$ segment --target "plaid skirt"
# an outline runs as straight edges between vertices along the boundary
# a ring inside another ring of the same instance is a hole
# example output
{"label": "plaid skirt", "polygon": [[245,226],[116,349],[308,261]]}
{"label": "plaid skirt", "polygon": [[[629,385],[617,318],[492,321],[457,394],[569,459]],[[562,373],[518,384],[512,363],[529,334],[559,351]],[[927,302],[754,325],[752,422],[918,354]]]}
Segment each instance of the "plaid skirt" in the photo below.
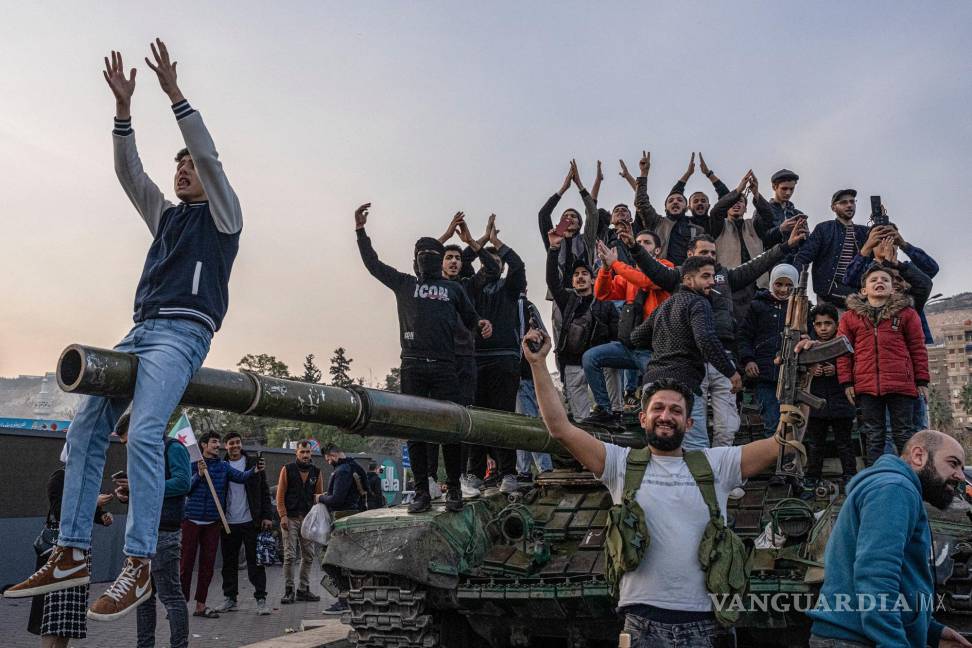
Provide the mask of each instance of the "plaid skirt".
{"label": "plaid skirt", "polygon": [[[82,585],[34,597],[28,630],[34,634],[49,635],[78,639],[86,638],[86,614],[88,605],[89,585]],[[89,552],[88,565],[90,571],[90,554]]]}

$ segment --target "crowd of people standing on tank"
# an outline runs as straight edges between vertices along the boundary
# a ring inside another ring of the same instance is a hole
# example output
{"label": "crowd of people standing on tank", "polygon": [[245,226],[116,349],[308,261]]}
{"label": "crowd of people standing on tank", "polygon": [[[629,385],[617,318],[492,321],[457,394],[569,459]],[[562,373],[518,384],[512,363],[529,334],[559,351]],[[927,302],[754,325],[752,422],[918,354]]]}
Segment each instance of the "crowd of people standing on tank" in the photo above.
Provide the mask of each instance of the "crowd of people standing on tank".
{"label": "crowd of people standing on tank", "polygon": [[[860,410],[860,430],[867,439],[866,466],[886,451],[901,449],[913,433],[927,426],[928,363],[924,343],[932,341],[923,313],[938,266],[922,249],[904,239],[896,224],[868,225],[857,220],[857,190],[839,188],[831,197],[832,218],[815,223],[793,203],[800,175],[784,168],[771,175],[767,197],[751,169],[730,189],[698,153],[698,167],[715,191],[715,203],[704,190],[685,195],[696,169],[696,155],[665,196],[661,213],[649,198],[650,153],[642,152],[635,178],[621,159],[619,174],[633,190],[633,205],[620,203],[607,210],[597,204],[603,177],[600,161],[591,190],[587,190],[573,160],[559,189],[539,208],[538,225],[546,261],[545,276],[555,359],[568,409],[573,420],[608,426],[618,425],[622,414],[638,412],[640,387],[661,376],[676,378],[697,395],[685,448],[730,446],[740,425],[739,392],[748,384],[760,409],[767,435],[778,426],[777,364],[788,299],[805,269],[811,277],[817,304],[807,325],[810,336],[823,341],[844,334],[854,345],[857,354],[814,368],[813,391],[827,399],[828,406],[812,413],[807,438],[810,454],[809,489],[820,475],[822,441],[833,431],[846,478],[856,473],[851,444],[852,421]],[[371,205],[365,204],[355,214],[359,248],[367,270],[395,291],[400,325],[403,392],[496,409],[537,414],[530,375],[523,365],[520,343],[538,307],[527,298],[524,256],[501,241],[495,215],[491,216],[480,239],[472,235],[464,213],[457,213],[439,238],[425,237],[416,242],[414,276],[381,263],[364,229]],[[447,476],[446,507],[453,511],[485,484],[487,453],[492,459],[489,480],[508,493],[532,472],[550,468],[549,457],[499,448],[446,446],[442,452]],[[427,508],[431,498],[423,486],[438,464],[439,448],[414,441],[409,447],[416,478],[415,512]],[[574,186],[584,209],[566,208],[555,221],[557,204]]]}

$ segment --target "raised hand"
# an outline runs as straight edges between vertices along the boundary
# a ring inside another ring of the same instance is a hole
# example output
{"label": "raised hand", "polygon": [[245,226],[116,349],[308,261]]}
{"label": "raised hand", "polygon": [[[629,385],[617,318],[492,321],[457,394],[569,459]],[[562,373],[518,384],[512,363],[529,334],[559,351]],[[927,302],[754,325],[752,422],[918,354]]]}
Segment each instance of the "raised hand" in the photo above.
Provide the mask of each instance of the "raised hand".
{"label": "raised hand", "polygon": [[597,253],[605,268],[610,269],[614,263],[618,261],[618,253],[616,249],[606,246],[600,239],[597,243]]}
{"label": "raised hand", "polygon": [[108,57],[104,58],[105,66],[104,77],[115,98],[116,104],[116,116],[121,119],[126,119],[130,117],[130,110],[131,100],[135,87],[136,69],[132,67],[129,78],[125,76],[124,66],[121,53],[112,50],[110,62]]}
{"label": "raised hand", "polygon": [[572,182],[575,171],[574,163],[571,161],[568,172],[565,178],[559,191],[558,192],[561,196],[569,189]]}
{"label": "raised hand", "polygon": [[571,159],[572,179],[574,183],[579,190],[583,190],[584,188],[580,176],[576,161],[577,160]]}
{"label": "raised hand", "polygon": [[615,228],[618,237],[626,247],[633,248],[635,244],[635,241],[632,229],[629,222],[623,221],[619,221]]}
{"label": "raised hand", "polygon": [[151,50],[155,61],[155,65],[145,56],[145,63],[156,73],[162,90],[169,98],[173,104],[185,100],[177,84],[177,62],[171,62],[167,47],[158,37],[155,42],[151,44]]}
{"label": "raised hand", "polygon": [[457,227],[457,232],[460,240],[467,245],[471,245],[475,242],[467,225],[464,219],[458,222]]}
{"label": "raised hand", "polygon": [[642,156],[639,161],[640,175],[645,178],[648,174],[650,169],[650,152],[643,150]]}
{"label": "raised hand", "polygon": [[799,218],[797,222],[790,232],[787,244],[791,249],[798,247],[800,243],[806,239],[809,233],[805,218]]}
{"label": "raised hand", "polygon": [[685,173],[682,177],[683,181],[687,180],[692,175],[694,174],[695,168],[695,154],[694,151],[691,155],[690,161]]}
{"label": "raised hand", "polygon": [[619,175],[634,189],[637,187],[636,180],[630,173],[623,159],[619,159],[620,170]]}
{"label": "raised hand", "polygon": [[591,191],[591,195],[596,202],[599,192],[600,186],[604,178],[602,171],[602,164],[600,160],[597,160],[596,167],[596,173],[594,181],[592,187]]}
{"label": "raised hand", "polygon": [[504,244],[498,239],[499,230],[495,225],[496,218],[496,214],[491,214],[488,221],[488,227],[487,229],[489,237],[488,239],[491,245],[498,249]]}
{"label": "raised hand", "polygon": [[451,220],[445,231],[438,239],[441,243],[444,243],[450,239],[457,231],[458,225],[464,218],[464,213],[460,211],[455,214]]}
{"label": "raised hand", "polygon": [[548,231],[547,236],[550,249],[551,248],[559,248],[563,241],[564,237],[558,234],[556,228],[552,228]]}
{"label": "raised hand", "polygon": [[703,157],[701,152],[699,152],[700,170],[704,175],[709,176],[710,170],[705,161]]}
{"label": "raised hand", "polygon": [[750,169],[742,178],[736,188],[736,191],[740,194],[742,194],[750,184],[750,180],[752,176],[752,170]]}
{"label": "raised hand", "polygon": [[750,176],[749,187],[748,187],[754,199],[759,195],[758,181],[753,171],[751,169],[748,176]]}
{"label": "raised hand", "polygon": [[359,230],[364,228],[367,222],[370,206],[371,208],[371,202],[364,204],[357,208],[354,215],[355,221],[355,229]]}
{"label": "raised hand", "polygon": [[[540,330],[532,327],[526,334],[522,341],[523,354],[529,364],[534,365],[543,365],[546,357],[549,353],[551,348],[551,341],[550,337]],[[532,350],[537,347],[537,351]]]}

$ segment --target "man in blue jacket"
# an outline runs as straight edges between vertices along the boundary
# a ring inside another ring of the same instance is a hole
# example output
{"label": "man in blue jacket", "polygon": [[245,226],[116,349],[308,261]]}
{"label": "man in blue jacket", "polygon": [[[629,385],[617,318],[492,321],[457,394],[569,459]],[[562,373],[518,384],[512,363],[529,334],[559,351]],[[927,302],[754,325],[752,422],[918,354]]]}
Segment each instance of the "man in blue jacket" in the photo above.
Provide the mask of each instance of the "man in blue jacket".
{"label": "man in blue jacket", "polygon": [[856,210],[856,189],[842,189],[833,194],[831,208],[837,218],[817,224],[794,258],[793,264],[800,272],[807,265],[812,264],[812,277],[813,287],[819,301],[825,301],[845,310],[845,297],[856,290],[844,283],[848,268],[852,260],[859,252],[868,234],[867,226],[854,224],[853,220]]}
{"label": "man in blue jacket", "polygon": [[858,474],[848,485],[847,495],[827,544],[825,557],[826,575],[817,605],[808,614],[814,620],[810,648],[846,648],[866,646],[923,648],[927,645],[947,648],[972,646],[958,633],[932,618],[936,601],[933,575],[929,560],[932,548],[928,521],[923,501],[945,510],[965,478],[963,470],[965,455],[962,447],[955,439],[937,431],[925,430],[914,435],[906,444],[901,456],[883,455],[868,469]]}
{"label": "man in blue jacket", "polygon": [[196,592],[196,608],[193,616],[217,618],[219,614],[206,606],[208,590],[212,577],[221,528],[221,516],[205,478],[207,472],[220,501],[220,505],[225,512],[229,482],[245,485],[251,476],[263,470],[263,459],[259,460],[253,468],[245,471],[235,470],[230,463],[219,458],[220,438],[218,434],[210,432],[201,436],[198,442],[204,459],[193,465],[189,491],[181,527],[183,539],[180,570],[183,593],[188,601],[192,580],[192,574],[196,561],[197,547],[200,552]]}

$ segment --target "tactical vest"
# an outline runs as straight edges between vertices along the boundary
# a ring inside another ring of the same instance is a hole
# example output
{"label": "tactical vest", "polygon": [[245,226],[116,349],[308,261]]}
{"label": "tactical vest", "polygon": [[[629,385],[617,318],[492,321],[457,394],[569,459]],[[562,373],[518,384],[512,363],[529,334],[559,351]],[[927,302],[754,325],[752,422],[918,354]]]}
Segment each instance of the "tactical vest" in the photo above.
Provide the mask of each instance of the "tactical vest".
{"label": "tactical vest", "polygon": [[284,500],[288,517],[301,517],[308,513],[315,502],[315,492],[317,483],[320,478],[320,471],[314,464],[309,467],[307,481],[301,480],[301,472],[298,468],[296,462],[286,465],[287,477],[287,489]]}
{"label": "tactical vest", "polygon": [[[714,474],[703,451],[686,451],[683,457],[711,514],[698,548],[698,559],[705,576],[706,591],[714,595],[727,595],[726,600],[732,600],[735,595],[743,596],[748,585],[750,567],[748,554],[741,540],[723,521],[714,489]],[[643,509],[635,500],[651,456],[650,447],[629,450],[621,503],[610,508],[604,546],[605,554],[605,576],[613,596],[618,596],[621,578],[625,573],[635,570],[642,561],[650,544],[650,538]],[[729,626],[738,621],[739,611],[714,609],[714,615],[721,625]]]}

